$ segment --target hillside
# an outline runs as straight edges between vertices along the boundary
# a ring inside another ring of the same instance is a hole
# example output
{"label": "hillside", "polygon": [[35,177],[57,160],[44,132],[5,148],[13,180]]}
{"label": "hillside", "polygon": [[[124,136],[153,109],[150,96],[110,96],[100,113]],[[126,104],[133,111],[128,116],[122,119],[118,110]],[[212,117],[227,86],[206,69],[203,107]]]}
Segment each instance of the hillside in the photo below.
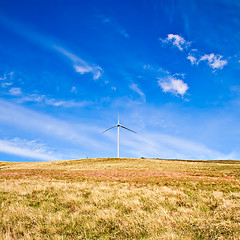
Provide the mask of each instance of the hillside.
{"label": "hillside", "polygon": [[1,213],[0,224],[1,231],[0,239],[240,239],[240,161],[192,161],[176,160],[111,158],[105,159],[98,158],[66,161],[23,163],[0,162],[0,209]]}

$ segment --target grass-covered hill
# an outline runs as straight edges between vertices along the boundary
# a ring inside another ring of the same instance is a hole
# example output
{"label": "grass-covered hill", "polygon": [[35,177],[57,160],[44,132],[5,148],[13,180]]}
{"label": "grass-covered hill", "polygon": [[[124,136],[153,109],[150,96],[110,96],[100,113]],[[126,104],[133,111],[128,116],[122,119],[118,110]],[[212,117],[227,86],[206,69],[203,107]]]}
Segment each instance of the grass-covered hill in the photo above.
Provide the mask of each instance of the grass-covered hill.
{"label": "grass-covered hill", "polygon": [[177,160],[110,158],[105,159],[98,158],[67,161],[23,163],[0,162],[0,239],[240,239],[240,161],[183,161]]}

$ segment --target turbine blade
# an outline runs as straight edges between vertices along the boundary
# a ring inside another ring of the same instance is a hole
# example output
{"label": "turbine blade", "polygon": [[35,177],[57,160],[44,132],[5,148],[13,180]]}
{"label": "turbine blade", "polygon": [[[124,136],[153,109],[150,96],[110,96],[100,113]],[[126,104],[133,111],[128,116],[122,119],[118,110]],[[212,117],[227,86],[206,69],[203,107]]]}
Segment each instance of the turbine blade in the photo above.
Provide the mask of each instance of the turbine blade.
{"label": "turbine blade", "polygon": [[121,125],[119,126],[125,129],[134,133],[136,133],[136,132],[132,130]]}
{"label": "turbine blade", "polygon": [[103,133],[104,133],[113,128],[117,126],[116,125],[114,126],[109,128],[102,132]]}

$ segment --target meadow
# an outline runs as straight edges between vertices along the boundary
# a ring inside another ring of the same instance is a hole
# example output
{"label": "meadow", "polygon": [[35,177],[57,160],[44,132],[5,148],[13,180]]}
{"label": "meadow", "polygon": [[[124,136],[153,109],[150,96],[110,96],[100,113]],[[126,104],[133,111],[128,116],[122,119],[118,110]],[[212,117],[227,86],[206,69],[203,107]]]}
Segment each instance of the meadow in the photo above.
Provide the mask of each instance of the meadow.
{"label": "meadow", "polygon": [[99,158],[65,161],[25,163],[0,162],[0,239],[126,239],[240,239],[240,161],[191,161],[177,160],[112,158],[104,159]]}

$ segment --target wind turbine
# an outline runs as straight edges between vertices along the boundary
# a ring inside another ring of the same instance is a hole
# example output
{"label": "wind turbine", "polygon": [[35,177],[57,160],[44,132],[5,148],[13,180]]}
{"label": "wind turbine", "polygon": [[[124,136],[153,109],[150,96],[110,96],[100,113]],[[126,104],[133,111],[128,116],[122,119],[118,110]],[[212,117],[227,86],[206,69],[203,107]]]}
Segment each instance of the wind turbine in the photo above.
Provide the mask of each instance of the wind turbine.
{"label": "wind turbine", "polygon": [[113,128],[117,127],[118,128],[118,132],[117,141],[118,139],[117,144],[117,156],[119,159],[119,152],[120,148],[119,144],[120,146],[119,133],[119,128],[121,127],[125,129],[134,133],[136,133],[136,132],[124,126],[119,123],[119,114],[118,117],[118,123],[112,127],[111,127],[107,129],[103,132],[101,133],[104,133]]}

